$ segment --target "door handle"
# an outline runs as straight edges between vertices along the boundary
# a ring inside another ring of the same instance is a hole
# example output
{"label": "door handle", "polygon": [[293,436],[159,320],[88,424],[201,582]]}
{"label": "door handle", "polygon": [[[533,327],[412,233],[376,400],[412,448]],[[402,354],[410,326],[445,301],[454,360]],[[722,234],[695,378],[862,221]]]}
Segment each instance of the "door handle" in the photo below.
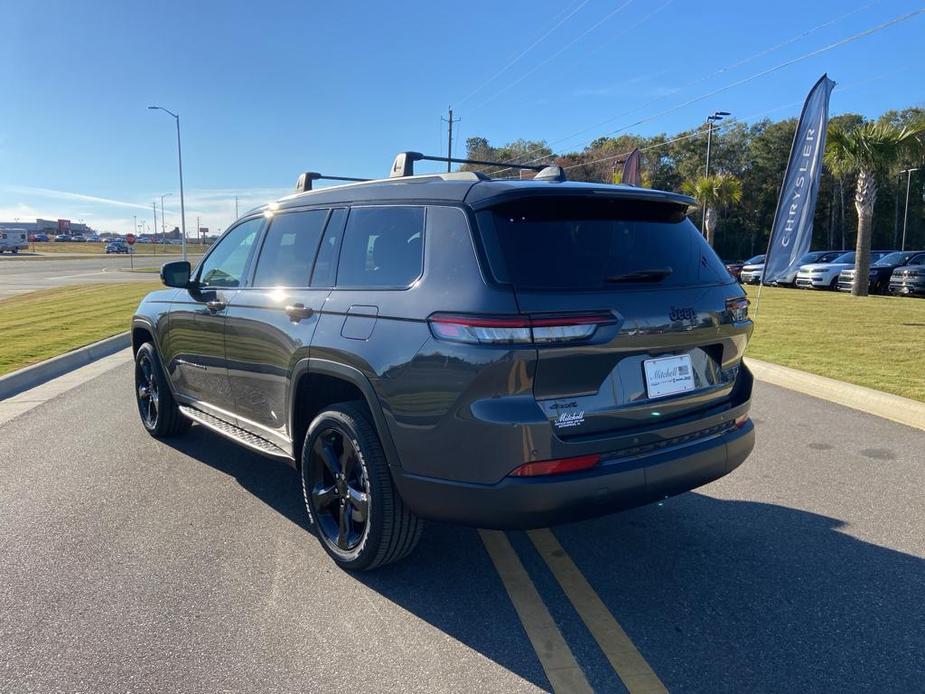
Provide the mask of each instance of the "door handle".
{"label": "door handle", "polygon": [[295,322],[311,317],[314,312],[312,308],[306,307],[301,303],[295,303],[297,304],[287,305],[284,310],[291,320]]}
{"label": "door handle", "polygon": [[217,300],[211,300],[206,303],[208,310],[212,313],[216,313],[224,310],[226,306],[225,302]]}

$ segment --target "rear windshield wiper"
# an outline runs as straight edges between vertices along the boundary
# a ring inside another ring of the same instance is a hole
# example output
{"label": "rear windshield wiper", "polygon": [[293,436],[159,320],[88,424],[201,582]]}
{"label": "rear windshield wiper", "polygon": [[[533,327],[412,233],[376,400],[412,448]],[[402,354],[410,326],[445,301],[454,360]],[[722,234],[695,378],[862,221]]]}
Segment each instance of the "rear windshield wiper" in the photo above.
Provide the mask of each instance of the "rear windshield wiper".
{"label": "rear windshield wiper", "polygon": [[671,275],[673,271],[669,266],[665,268],[657,268],[640,270],[619,275],[612,276],[605,278],[605,283],[622,283],[645,282],[657,282],[662,280]]}

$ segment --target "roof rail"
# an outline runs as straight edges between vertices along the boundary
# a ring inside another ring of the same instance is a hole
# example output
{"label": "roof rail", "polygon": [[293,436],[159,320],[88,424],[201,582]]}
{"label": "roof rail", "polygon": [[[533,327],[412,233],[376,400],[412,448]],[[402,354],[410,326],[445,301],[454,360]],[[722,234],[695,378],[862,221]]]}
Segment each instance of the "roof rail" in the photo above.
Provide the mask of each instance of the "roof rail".
{"label": "roof rail", "polygon": [[425,155],[418,152],[407,151],[399,153],[395,158],[390,173],[390,177],[414,176],[414,162],[420,160],[487,166],[499,166],[511,168],[531,170],[541,172],[549,167],[544,164],[525,164],[510,162],[489,161],[438,156]]}
{"label": "roof rail", "polygon": [[298,179],[295,188],[295,192],[300,193],[312,190],[312,182],[316,180],[330,180],[354,182],[362,182],[372,180],[364,178],[333,176],[324,175],[318,172],[303,172]]}

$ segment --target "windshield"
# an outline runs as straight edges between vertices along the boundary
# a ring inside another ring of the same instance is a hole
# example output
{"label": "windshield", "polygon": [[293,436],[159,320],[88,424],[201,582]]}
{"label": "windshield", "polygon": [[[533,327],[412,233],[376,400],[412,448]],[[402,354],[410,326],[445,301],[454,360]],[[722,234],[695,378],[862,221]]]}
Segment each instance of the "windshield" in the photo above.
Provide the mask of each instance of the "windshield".
{"label": "windshield", "polygon": [[765,262],[765,255],[757,255],[745,261],[745,265],[754,264],[759,264]]}
{"label": "windshield", "polygon": [[710,283],[727,283],[732,281],[722,263],[678,205],[615,198],[603,199],[576,198],[556,196],[515,201],[478,214],[478,221],[492,272],[497,280],[525,289],[556,290],[601,290],[644,285],[677,286]]}
{"label": "windshield", "polygon": [[799,261],[801,264],[816,263],[828,263],[832,262],[841,255],[844,253],[841,251],[834,251],[832,252],[814,252],[808,253]]}
{"label": "windshield", "polygon": [[892,266],[904,264],[914,254],[899,252],[895,252],[886,255],[881,258],[872,264],[879,266]]}
{"label": "windshield", "polygon": [[855,260],[856,252],[849,252],[839,256],[830,262],[835,263],[854,264]]}

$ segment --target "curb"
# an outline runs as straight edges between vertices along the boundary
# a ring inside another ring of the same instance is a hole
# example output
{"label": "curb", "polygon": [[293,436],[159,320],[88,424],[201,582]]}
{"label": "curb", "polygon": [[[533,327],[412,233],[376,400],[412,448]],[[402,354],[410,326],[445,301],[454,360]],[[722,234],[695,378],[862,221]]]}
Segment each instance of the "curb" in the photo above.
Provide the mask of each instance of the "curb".
{"label": "curb", "polygon": [[37,386],[123,349],[131,345],[131,334],[127,331],[13,372],[0,377],[0,401]]}
{"label": "curb", "polygon": [[787,367],[746,357],[747,364],[756,379],[896,422],[925,431],[925,403],[861,386],[848,383]]}

